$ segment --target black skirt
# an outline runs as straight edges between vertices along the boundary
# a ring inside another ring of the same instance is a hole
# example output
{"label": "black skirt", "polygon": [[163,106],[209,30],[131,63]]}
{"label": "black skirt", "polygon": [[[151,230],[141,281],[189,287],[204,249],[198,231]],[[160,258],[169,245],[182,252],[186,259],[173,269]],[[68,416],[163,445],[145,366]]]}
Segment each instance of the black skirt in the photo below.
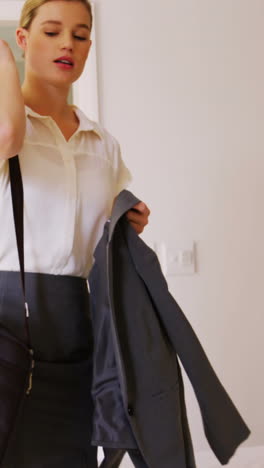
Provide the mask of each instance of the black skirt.
{"label": "black skirt", "polygon": [[[25,273],[26,294],[30,312],[30,330],[36,362],[33,378],[33,388],[26,400],[8,449],[2,468],[97,468],[97,447],[91,446],[93,406],[91,395],[93,338],[91,320],[89,310],[89,295],[86,280],[76,277],[51,275],[36,273]],[[19,273],[0,271],[0,322],[11,329],[19,337],[25,339],[23,299]]]}

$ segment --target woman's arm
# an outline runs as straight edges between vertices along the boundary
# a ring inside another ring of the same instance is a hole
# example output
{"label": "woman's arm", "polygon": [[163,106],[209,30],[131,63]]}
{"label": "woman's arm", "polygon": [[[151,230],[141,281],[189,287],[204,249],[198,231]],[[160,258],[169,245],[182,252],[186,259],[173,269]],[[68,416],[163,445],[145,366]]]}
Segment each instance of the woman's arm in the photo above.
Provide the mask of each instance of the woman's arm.
{"label": "woman's arm", "polygon": [[23,144],[26,130],[26,120],[24,106],[24,101],[19,80],[19,76],[14,57],[8,43],[0,39],[0,159],[7,159],[16,155],[20,150]]}

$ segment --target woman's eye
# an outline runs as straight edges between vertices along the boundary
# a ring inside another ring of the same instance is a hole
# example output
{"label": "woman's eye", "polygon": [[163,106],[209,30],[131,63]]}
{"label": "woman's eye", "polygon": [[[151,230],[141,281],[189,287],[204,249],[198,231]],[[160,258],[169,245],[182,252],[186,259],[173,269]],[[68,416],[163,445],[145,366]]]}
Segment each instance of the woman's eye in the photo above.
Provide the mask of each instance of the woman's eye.
{"label": "woman's eye", "polygon": [[[86,38],[75,35],[73,36],[78,40],[84,41],[88,40]],[[51,37],[52,37],[58,34],[59,33],[49,32],[45,32],[45,34]]]}
{"label": "woman's eye", "polygon": [[74,37],[79,40],[86,41],[87,39],[83,37],[77,36]]}

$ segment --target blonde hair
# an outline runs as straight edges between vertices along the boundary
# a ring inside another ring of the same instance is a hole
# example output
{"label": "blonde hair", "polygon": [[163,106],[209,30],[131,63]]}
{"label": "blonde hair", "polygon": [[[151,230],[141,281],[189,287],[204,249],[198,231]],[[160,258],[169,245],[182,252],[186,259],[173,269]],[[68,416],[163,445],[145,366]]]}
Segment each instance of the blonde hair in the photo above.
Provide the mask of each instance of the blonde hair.
{"label": "blonde hair", "polygon": [[[29,30],[30,27],[33,20],[36,16],[39,7],[48,2],[52,1],[54,0],[26,0],[24,5],[22,9],[19,23],[19,27]],[[91,4],[90,4],[89,0],[62,0],[65,1],[72,1],[79,2],[85,5],[90,15],[91,19],[91,29],[92,27],[93,20],[92,9]]]}

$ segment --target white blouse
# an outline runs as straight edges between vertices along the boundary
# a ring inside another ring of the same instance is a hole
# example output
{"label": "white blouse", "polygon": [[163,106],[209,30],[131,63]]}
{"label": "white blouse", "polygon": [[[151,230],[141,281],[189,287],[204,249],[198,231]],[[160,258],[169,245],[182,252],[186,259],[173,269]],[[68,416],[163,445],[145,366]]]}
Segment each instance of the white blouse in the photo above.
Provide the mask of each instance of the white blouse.
{"label": "white blouse", "polygon": [[[73,105],[80,126],[67,142],[54,120],[49,116],[42,116],[25,105],[27,126],[25,140],[19,156],[24,188],[24,223],[25,271],[74,276],[87,277],[93,262],[93,252],[102,234],[104,224],[110,214],[114,198],[122,189],[126,188],[132,177],[122,160],[118,142],[100,125],[88,119],[80,109]],[[15,235],[9,179],[8,161],[1,160],[0,165],[0,270],[19,271],[19,266]]]}

